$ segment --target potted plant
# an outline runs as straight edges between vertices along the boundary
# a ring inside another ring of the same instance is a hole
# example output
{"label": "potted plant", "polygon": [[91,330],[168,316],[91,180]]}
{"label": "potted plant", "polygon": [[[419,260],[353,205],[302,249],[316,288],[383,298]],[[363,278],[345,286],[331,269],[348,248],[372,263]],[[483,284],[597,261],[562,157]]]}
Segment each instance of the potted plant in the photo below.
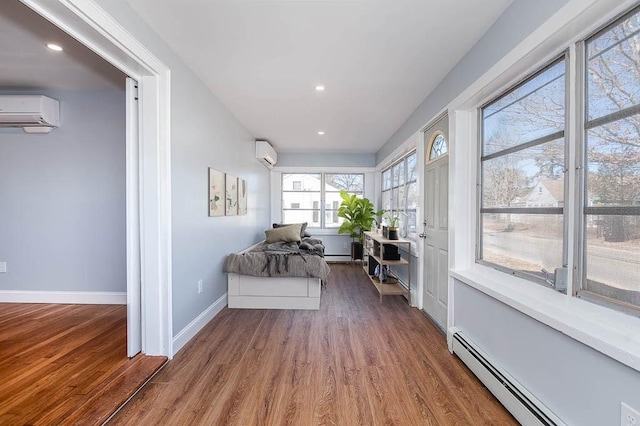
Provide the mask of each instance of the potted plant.
{"label": "potted plant", "polygon": [[340,193],[342,202],[338,210],[338,216],[344,219],[338,231],[339,234],[349,234],[352,239],[352,248],[351,253],[352,259],[363,259],[363,240],[364,232],[370,230],[376,218],[382,215],[384,211],[375,211],[373,203],[367,198],[347,193],[343,189]]}
{"label": "potted plant", "polygon": [[398,228],[399,226],[400,214],[405,215],[407,215],[403,212],[399,212],[399,214],[394,216],[387,215],[389,221],[388,234],[387,238],[391,240],[398,240],[399,238]]}

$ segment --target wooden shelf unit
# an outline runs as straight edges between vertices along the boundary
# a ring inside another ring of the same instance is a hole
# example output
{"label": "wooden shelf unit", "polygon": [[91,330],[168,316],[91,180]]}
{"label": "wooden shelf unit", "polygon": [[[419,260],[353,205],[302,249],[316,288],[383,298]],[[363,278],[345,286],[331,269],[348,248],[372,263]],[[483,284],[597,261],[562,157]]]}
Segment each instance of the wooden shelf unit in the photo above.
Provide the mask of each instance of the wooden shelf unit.
{"label": "wooden shelf unit", "polygon": [[[380,296],[380,303],[384,295],[407,295],[408,302],[411,306],[411,295],[409,290],[404,287],[394,275],[388,274],[388,282],[381,282],[377,276],[372,276],[369,272],[369,265],[373,259],[381,268],[384,266],[406,266],[408,271],[407,276],[407,284],[410,289],[411,279],[411,241],[403,239],[393,240],[384,238],[382,234],[371,232],[364,232],[364,255],[363,268],[378,291]],[[399,248],[406,246],[407,253],[406,257],[399,260],[384,260],[385,245],[393,245]],[[374,242],[380,243],[380,255],[374,253]]]}

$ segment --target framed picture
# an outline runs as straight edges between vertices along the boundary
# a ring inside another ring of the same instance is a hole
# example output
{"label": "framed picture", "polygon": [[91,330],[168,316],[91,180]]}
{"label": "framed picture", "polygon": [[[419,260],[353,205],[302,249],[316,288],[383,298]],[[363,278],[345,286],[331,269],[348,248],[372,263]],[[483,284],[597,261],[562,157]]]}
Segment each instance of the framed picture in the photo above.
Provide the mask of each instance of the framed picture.
{"label": "framed picture", "polygon": [[247,183],[245,179],[238,178],[238,182],[237,186],[238,190],[238,215],[247,215]]}
{"label": "framed picture", "polygon": [[225,174],[215,169],[209,168],[209,216],[212,217],[225,216]]}
{"label": "framed picture", "polygon": [[238,179],[234,176],[226,173],[226,195],[225,212],[227,216],[236,216],[238,213],[238,189],[237,191]]}

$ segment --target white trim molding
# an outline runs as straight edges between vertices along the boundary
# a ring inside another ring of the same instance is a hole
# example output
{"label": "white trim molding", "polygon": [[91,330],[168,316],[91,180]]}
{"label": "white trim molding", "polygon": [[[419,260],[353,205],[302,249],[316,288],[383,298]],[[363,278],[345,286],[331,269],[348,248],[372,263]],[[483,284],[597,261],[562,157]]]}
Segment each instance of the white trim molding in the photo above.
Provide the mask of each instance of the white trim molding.
{"label": "white trim molding", "polygon": [[92,292],[70,291],[24,291],[4,290],[0,292],[0,303],[32,303],[55,304],[103,304],[126,305],[127,301],[127,297],[126,292]]}
{"label": "white trim molding", "polygon": [[219,313],[227,304],[227,293],[225,293],[180,331],[173,339],[172,346],[173,344],[173,353],[176,354],[181,349]]}
{"label": "white trim molding", "polygon": [[[139,87],[140,130],[138,175],[139,179],[140,243],[142,322],[142,352],[148,355],[164,355],[172,359],[172,315],[171,214],[171,73],[169,68],[93,0],[19,0],[57,26],[129,76],[138,81]],[[132,207],[127,202],[127,210]]]}

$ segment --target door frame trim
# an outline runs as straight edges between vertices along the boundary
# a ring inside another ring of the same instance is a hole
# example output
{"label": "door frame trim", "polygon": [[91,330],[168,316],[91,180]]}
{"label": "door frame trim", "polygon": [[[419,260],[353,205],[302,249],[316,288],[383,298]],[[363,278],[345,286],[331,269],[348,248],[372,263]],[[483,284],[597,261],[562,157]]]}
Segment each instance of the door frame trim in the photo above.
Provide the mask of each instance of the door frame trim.
{"label": "door frame trim", "polygon": [[[133,201],[127,200],[127,216],[136,214],[136,205],[140,205],[140,219],[139,228],[131,232],[140,238],[141,306],[141,320],[142,352],[149,355],[162,355],[173,358],[172,339],[171,222],[171,71],[110,15],[92,0],[19,0],[23,3],[129,76],[139,82],[139,161],[127,176],[127,187],[137,185],[140,192],[138,199]],[[127,262],[135,261],[127,252]],[[131,243],[128,231],[127,246]]]}

